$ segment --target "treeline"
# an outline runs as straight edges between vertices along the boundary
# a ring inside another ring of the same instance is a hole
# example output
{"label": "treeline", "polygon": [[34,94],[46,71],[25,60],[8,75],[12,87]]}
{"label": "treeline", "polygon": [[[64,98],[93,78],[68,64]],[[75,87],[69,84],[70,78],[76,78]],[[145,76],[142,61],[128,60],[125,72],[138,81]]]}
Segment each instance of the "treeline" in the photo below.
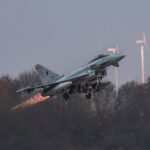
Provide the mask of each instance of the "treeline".
{"label": "treeline", "polygon": [[31,85],[32,86],[40,83],[39,79],[34,71],[22,73],[18,78],[12,78],[8,75],[0,77],[0,150],[77,150],[126,150],[150,150],[150,77],[144,85],[140,85],[134,81],[125,84],[121,86],[117,95],[113,85],[111,84],[105,89],[93,95],[93,98],[89,100],[85,99],[83,95],[74,94],[69,101],[63,100],[61,96],[56,99],[50,99],[25,109],[11,110],[14,106],[22,102],[27,95],[17,94],[15,91],[23,87]]}

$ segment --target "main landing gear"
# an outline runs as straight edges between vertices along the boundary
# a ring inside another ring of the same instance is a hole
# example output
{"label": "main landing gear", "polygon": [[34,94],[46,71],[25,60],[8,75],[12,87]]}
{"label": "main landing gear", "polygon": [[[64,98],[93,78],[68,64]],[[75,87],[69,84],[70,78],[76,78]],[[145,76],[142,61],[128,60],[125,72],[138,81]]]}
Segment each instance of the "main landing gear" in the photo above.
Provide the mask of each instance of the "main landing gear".
{"label": "main landing gear", "polygon": [[92,93],[90,92],[85,95],[86,99],[91,99],[92,95]]}
{"label": "main landing gear", "polygon": [[70,96],[68,93],[64,93],[63,96],[64,99],[67,100],[71,97]]}

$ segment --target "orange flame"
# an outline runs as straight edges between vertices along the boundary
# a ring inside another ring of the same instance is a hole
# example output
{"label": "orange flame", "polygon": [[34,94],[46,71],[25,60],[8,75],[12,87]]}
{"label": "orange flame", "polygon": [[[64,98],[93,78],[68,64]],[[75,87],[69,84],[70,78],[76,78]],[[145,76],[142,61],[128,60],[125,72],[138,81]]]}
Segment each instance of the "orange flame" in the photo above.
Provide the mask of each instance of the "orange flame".
{"label": "orange flame", "polygon": [[36,104],[40,102],[44,101],[50,97],[48,96],[42,96],[41,93],[37,93],[37,94],[30,98],[17,105],[12,108],[12,110],[15,110],[21,108],[25,108]]}

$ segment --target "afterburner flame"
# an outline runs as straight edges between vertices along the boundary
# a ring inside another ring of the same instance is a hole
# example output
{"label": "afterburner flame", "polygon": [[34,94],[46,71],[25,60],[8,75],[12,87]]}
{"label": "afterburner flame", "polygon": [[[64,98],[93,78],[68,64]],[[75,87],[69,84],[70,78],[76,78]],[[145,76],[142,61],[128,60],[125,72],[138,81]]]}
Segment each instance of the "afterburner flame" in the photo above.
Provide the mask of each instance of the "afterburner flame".
{"label": "afterburner flame", "polygon": [[41,93],[38,93],[32,97],[28,99],[27,99],[21,103],[13,107],[12,110],[20,109],[21,108],[25,108],[36,104],[40,102],[44,101],[50,97],[48,96],[42,96]]}

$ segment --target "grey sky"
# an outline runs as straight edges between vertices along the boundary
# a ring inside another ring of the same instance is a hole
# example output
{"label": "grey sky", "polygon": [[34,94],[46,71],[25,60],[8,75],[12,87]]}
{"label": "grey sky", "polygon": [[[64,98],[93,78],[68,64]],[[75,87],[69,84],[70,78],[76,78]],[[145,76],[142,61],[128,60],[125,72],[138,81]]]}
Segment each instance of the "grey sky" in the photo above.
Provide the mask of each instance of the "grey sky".
{"label": "grey sky", "polygon": [[[132,80],[140,80],[140,47],[134,42],[141,37],[142,31],[145,31],[149,42],[150,32],[150,21],[149,17],[150,11],[149,7],[150,5],[150,0],[95,0],[0,0],[0,75],[5,74],[9,74],[15,76],[23,71],[32,69],[35,64],[39,63],[48,67],[58,73],[62,74],[66,74],[83,65],[98,54],[104,52],[107,48],[117,45],[118,43],[120,51],[124,51],[127,56],[121,63],[119,70],[120,83]],[[147,78],[150,74],[149,63],[150,51],[147,45],[145,50],[146,74]],[[109,72],[111,81],[113,78],[113,68]]]}

